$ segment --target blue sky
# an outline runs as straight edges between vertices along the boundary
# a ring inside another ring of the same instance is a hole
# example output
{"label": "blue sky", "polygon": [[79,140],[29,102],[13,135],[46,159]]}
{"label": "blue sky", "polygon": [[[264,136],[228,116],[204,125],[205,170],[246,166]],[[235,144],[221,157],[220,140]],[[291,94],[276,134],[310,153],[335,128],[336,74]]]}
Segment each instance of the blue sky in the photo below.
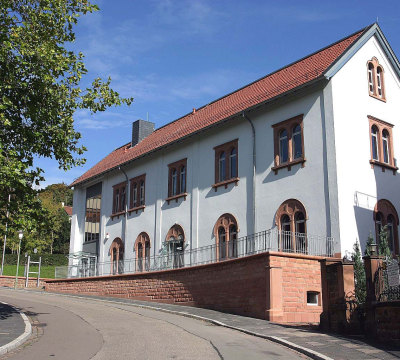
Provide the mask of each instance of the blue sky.
{"label": "blue sky", "polygon": [[203,105],[354,32],[377,20],[397,56],[400,57],[400,0],[383,0],[379,3],[370,0],[348,1],[327,1],[299,0],[295,1],[241,0],[104,0],[95,2],[100,6],[100,12],[82,17],[76,29],[77,39],[73,48],[86,54],[85,62],[89,71],[87,79],[111,76],[114,89],[124,96],[134,96],[134,103],[129,107],[119,107],[94,115],[82,111],[75,114],[75,128],[82,133],[82,142],[89,150],[85,153],[86,165],[66,172],[59,170],[56,162],[50,159],[38,159],[36,164],[45,170],[46,181],[42,186],[59,182],[70,183],[114,149],[130,141],[131,123],[137,119],[149,119],[159,127]]}

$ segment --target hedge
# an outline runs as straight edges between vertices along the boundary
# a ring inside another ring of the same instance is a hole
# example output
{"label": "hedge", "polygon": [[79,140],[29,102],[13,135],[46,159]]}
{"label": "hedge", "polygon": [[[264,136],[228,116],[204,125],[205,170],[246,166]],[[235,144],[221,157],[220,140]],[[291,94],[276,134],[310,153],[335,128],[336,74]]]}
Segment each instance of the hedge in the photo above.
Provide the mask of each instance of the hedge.
{"label": "hedge", "polygon": [[[66,255],[62,254],[45,254],[41,255],[37,254],[32,254],[31,257],[31,261],[38,261],[40,256],[41,256],[41,264],[44,266],[59,266],[68,265],[68,259]],[[17,263],[17,254],[5,254],[5,262],[3,262],[7,265],[16,265]],[[27,260],[27,259],[24,254],[21,254],[20,259],[20,264],[24,264]]]}

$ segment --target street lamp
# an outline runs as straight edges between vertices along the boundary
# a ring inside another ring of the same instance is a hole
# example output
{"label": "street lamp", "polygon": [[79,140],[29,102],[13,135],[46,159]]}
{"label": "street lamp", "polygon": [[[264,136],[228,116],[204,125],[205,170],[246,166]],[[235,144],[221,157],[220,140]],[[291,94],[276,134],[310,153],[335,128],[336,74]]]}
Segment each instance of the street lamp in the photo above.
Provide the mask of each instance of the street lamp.
{"label": "street lamp", "polygon": [[23,236],[23,231],[21,230],[18,231],[19,242],[18,253],[17,262],[17,266],[15,282],[15,289],[17,288],[18,280],[18,275],[19,265],[20,257],[21,243]]}

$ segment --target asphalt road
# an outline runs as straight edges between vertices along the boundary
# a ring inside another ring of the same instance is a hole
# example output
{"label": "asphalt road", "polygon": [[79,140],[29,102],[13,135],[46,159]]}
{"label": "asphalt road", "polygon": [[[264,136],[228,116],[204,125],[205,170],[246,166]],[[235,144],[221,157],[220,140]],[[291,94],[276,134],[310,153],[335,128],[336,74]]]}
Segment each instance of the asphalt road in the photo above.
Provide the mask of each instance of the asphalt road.
{"label": "asphalt road", "polygon": [[101,360],[118,359],[244,359],[304,359],[305,357],[278,344],[259,338],[190,318],[122,304],[109,303],[90,299],[83,299],[47,294],[0,289],[0,300],[20,308],[31,318],[35,330],[32,339],[21,348],[4,358],[17,360],[54,359],[72,359],[76,360],[91,359]]}

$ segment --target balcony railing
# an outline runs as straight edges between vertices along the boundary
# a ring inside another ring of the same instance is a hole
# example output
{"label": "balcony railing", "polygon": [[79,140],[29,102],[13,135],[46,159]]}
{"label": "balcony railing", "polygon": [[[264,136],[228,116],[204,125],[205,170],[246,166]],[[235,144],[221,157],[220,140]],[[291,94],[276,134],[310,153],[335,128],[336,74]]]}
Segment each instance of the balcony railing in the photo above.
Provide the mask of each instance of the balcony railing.
{"label": "balcony railing", "polygon": [[167,246],[162,254],[154,256],[143,257],[103,263],[77,261],[76,265],[56,267],[55,274],[55,278],[67,278],[95,276],[100,276],[114,274],[122,274],[155,271],[194,266],[213,263],[235,258],[238,258],[269,251],[273,251],[309,255],[328,257],[332,257],[334,253],[334,239],[330,237],[317,236],[274,229],[270,229],[254,234],[246,236],[218,245],[215,244],[197,248],[191,250],[185,249],[181,251],[169,252]]}

